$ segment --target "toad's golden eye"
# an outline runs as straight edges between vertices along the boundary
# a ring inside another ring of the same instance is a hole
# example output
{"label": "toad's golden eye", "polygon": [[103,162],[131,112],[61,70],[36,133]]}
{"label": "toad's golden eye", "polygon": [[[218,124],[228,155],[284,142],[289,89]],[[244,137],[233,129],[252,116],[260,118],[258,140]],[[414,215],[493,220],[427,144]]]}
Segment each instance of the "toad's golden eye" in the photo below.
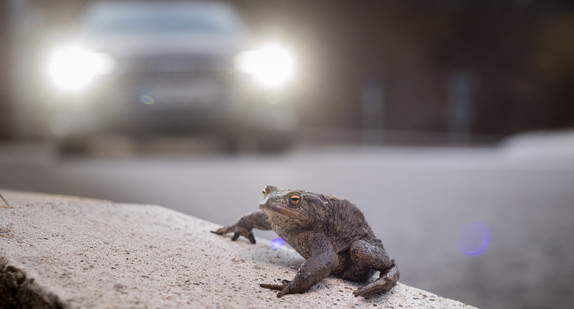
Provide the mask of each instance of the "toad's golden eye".
{"label": "toad's golden eye", "polygon": [[300,205],[302,199],[300,195],[298,194],[293,194],[288,197],[289,205],[292,206],[296,207]]}

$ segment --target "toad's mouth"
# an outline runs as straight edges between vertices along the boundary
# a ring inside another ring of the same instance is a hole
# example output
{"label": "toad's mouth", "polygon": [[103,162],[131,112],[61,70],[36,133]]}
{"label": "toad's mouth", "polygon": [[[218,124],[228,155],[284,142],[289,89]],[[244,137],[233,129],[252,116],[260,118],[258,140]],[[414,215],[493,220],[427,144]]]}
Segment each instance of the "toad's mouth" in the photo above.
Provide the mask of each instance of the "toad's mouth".
{"label": "toad's mouth", "polygon": [[270,217],[279,215],[280,216],[286,217],[293,220],[307,221],[308,219],[307,217],[301,214],[294,210],[287,207],[283,207],[274,205],[270,205],[269,203],[261,203],[259,206],[262,211],[267,215]]}

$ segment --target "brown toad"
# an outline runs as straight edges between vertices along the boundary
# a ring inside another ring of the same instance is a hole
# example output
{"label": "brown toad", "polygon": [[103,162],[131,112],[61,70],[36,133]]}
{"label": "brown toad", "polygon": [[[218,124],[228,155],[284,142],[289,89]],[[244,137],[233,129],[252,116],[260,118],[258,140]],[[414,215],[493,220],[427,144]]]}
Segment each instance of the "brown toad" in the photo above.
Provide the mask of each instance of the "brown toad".
{"label": "brown toad", "polygon": [[241,235],[256,243],[251,229],[273,230],[306,259],[292,281],[284,280],[282,284],[261,284],[262,287],[274,290],[279,290],[278,297],[288,294],[305,292],[330,274],[349,280],[362,282],[367,280],[377,271],[381,271],[378,279],[354,291],[353,295],[367,297],[386,292],[395,286],[399,278],[399,272],[394,260],[389,258],[380,240],[375,236],[360,210],[353,204],[347,200],[301,190],[278,189],[274,186],[268,184],[263,191],[264,199],[259,205],[261,210],[241,218],[235,223],[212,232],[221,235],[234,232],[232,240],[236,240]]}

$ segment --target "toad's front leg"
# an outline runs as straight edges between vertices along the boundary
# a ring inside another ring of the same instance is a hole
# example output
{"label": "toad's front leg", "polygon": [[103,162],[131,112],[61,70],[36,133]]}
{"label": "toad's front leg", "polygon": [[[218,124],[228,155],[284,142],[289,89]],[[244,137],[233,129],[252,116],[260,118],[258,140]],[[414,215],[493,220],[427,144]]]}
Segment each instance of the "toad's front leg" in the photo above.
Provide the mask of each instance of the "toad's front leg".
{"label": "toad's front leg", "polygon": [[228,233],[234,233],[231,240],[235,241],[240,235],[246,238],[253,244],[257,243],[252,232],[252,229],[269,230],[271,229],[271,223],[266,215],[263,212],[259,211],[242,217],[235,223],[231,225],[223,227],[211,232],[218,235],[224,235]]}
{"label": "toad's front leg", "polygon": [[259,286],[274,290],[279,290],[277,297],[281,297],[287,294],[303,293],[319,282],[330,274],[332,270],[338,266],[339,260],[331,245],[325,240],[319,248],[320,252],[308,258],[299,269],[296,275],[292,281],[283,280],[282,284],[262,284]]}

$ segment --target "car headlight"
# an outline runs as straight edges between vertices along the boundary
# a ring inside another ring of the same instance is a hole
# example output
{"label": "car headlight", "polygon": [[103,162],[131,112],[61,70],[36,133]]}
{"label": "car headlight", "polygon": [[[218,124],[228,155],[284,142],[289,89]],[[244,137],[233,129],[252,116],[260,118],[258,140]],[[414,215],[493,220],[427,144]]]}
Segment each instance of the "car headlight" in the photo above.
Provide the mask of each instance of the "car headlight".
{"label": "car headlight", "polygon": [[294,61],[292,55],[285,49],[277,45],[269,45],[262,48],[255,50],[243,52],[238,55],[236,59],[236,68],[242,72],[251,75],[255,80],[264,85],[269,86],[277,86],[283,84],[293,77],[294,69]]}
{"label": "car headlight", "polygon": [[67,48],[55,52],[51,55],[48,70],[49,75],[52,81],[60,88],[71,90],[77,90],[82,88],[91,82],[95,76],[108,74],[113,71],[115,64],[114,59],[108,54],[90,52],[77,48]]}

